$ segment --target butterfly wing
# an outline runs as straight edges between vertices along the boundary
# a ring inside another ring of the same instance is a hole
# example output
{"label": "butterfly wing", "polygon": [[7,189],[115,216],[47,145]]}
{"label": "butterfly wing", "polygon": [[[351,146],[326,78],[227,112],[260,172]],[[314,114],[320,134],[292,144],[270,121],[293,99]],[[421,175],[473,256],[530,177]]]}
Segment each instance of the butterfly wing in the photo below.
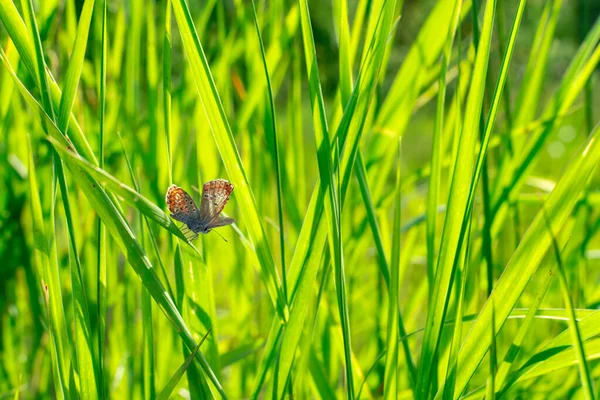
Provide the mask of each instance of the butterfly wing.
{"label": "butterfly wing", "polygon": [[186,191],[175,185],[173,185],[168,188],[166,196],[166,201],[168,208],[171,213],[171,217],[187,225],[192,229],[192,226],[196,224],[200,219],[200,212],[194,201]]}
{"label": "butterfly wing", "polygon": [[209,223],[208,228],[211,229],[215,228],[229,225],[234,223],[238,221],[232,218],[220,215],[215,219],[213,220]]}
{"label": "butterfly wing", "polygon": [[227,225],[233,223],[234,221],[226,223],[222,220],[224,217],[220,218],[220,214],[227,203],[233,190],[233,185],[225,180],[218,179],[207,182],[203,185],[201,205],[200,206],[200,219],[210,228]]}

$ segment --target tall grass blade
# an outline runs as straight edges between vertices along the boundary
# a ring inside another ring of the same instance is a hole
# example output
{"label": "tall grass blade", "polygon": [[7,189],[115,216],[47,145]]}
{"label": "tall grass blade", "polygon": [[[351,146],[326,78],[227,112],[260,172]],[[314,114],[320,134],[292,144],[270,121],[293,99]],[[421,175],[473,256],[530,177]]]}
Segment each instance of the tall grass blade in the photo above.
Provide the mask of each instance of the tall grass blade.
{"label": "tall grass blade", "polygon": [[[390,284],[388,292],[389,302],[387,329],[387,340],[388,346],[386,356],[384,382],[384,399],[396,399],[400,388],[400,371],[398,363],[399,349],[399,339],[400,335],[398,325],[400,280],[401,224],[401,209],[402,205],[401,182],[401,160],[399,156],[397,163],[398,163],[397,172],[395,209],[394,214],[394,226],[392,242],[392,252],[390,266],[391,271]],[[398,152],[400,157],[401,145],[401,141],[399,141]]]}
{"label": "tall grass blade", "polygon": [[211,331],[210,328],[185,360],[184,362],[168,381],[167,384],[160,393],[156,396],[156,400],[165,400],[169,399],[173,391],[177,385],[181,378],[195,358],[196,354],[200,348],[202,344],[206,339]]}

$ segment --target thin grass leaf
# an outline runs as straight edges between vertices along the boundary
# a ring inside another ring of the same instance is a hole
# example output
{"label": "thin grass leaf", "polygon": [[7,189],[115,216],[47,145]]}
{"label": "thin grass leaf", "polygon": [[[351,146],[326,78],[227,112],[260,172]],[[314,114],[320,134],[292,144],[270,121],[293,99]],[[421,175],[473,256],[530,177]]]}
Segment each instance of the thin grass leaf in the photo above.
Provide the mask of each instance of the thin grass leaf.
{"label": "thin grass leaf", "polygon": [[184,362],[175,373],[169,380],[166,385],[160,393],[156,396],[156,400],[165,400],[169,399],[173,391],[177,385],[181,378],[188,368],[193,361],[202,344],[208,336],[212,329],[209,329],[193,350],[185,360]]}
{"label": "thin grass leaf", "polygon": [[559,274],[559,279],[566,308],[570,317],[568,321],[569,327],[571,334],[573,345],[578,363],[580,380],[583,388],[583,394],[586,399],[595,399],[595,393],[592,379],[590,374],[590,370],[587,364],[583,342],[578,326],[571,297],[569,290],[566,274],[562,261],[561,252],[544,205],[541,212],[542,212],[545,224],[551,237],[552,249],[556,258]]}
{"label": "thin grass leaf", "polygon": [[[107,242],[106,229],[98,216],[97,223],[97,241],[98,245],[97,262],[97,271],[98,279],[97,288],[98,350],[98,363],[100,367],[99,378],[99,393],[102,399],[107,398],[107,379],[105,375],[104,368],[105,339],[107,307],[108,279],[107,260]],[[99,80],[99,97],[100,101],[99,114],[99,167],[104,169],[105,126],[106,104],[106,87],[107,43],[107,0],[102,0],[101,35],[100,45]],[[61,98],[61,112],[60,117],[64,118],[63,113],[66,113],[66,105],[64,108]],[[68,125],[68,120],[64,126],[65,131]],[[81,58],[85,55],[85,51],[82,51]],[[66,103],[66,97],[63,97]]]}
{"label": "thin grass leaf", "polygon": [[504,356],[496,374],[495,380],[496,378],[495,386],[499,392],[502,388],[509,372],[511,368],[514,364],[523,344],[523,342],[532,326],[535,317],[539,310],[540,305],[549,287],[553,274],[551,269],[547,269],[544,274],[545,278],[541,287],[538,293],[535,297],[533,303],[530,307],[518,332]]}
{"label": "thin grass leaf", "polygon": [[390,284],[388,292],[389,302],[387,329],[387,339],[388,347],[386,355],[384,382],[384,399],[395,399],[400,388],[400,369],[398,364],[399,350],[399,337],[398,318],[400,306],[399,304],[400,278],[401,226],[401,212],[402,204],[401,181],[401,162],[400,158],[401,146],[401,141],[398,142],[398,153],[399,155],[397,172],[395,210],[394,213],[394,231],[392,240],[391,271]]}
{"label": "thin grass leaf", "polygon": [[[83,6],[79,19],[79,23],[77,29],[77,33],[68,65],[59,108],[57,124],[61,131],[67,131],[70,116],[78,86],[81,73],[83,66],[92,16],[94,9],[95,0],[86,0]],[[105,17],[103,17],[103,26],[104,22]]]}
{"label": "thin grass leaf", "polygon": [[287,302],[288,297],[285,256],[285,240],[282,198],[282,189],[281,166],[279,154],[279,142],[277,132],[277,125],[275,117],[276,113],[274,100],[264,48],[255,7],[254,0],[252,0],[252,8],[257,37],[259,42],[265,76],[267,83],[267,91],[270,104],[267,112],[270,117],[270,121],[271,125],[270,130],[272,136],[271,140],[273,144],[272,152],[275,163],[277,188],[278,216],[281,259],[282,281],[283,292]]}

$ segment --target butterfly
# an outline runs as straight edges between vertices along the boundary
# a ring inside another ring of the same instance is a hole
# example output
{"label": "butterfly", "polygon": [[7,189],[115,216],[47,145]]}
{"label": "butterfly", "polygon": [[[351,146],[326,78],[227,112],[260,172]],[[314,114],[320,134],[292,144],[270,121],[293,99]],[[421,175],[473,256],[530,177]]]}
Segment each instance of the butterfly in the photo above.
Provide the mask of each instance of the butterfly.
{"label": "butterfly", "polygon": [[200,232],[206,234],[215,228],[232,224],[237,221],[232,218],[222,216],[221,213],[228,201],[233,190],[233,185],[227,181],[222,179],[218,179],[207,182],[203,185],[202,192],[202,196],[199,209],[189,194],[184,190],[176,185],[171,185],[168,189],[166,195],[166,202],[172,218],[183,223],[188,233],[190,230],[193,234],[188,240],[194,240]]}

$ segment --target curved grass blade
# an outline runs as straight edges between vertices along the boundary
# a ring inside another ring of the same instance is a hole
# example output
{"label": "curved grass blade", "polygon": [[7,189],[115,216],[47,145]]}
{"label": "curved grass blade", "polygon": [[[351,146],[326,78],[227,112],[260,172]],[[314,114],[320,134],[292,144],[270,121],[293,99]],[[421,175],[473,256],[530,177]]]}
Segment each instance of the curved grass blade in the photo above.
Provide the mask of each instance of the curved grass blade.
{"label": "curved grass blade", "polygon": [[[180,231],[175,222],[160,208],[134,189],[118,180],[107,172],[99,167],[95,167],[90,163],[71,151],[55,139],[51,137],[48,139],[55,147],[62,157],[70,159],[75,165],[84,170],[109,189],[115,194],[137,209],[143,214],[167,230],[193,247],[187,240],[184,234]],[[197,257],[201,257],[199,252]]]}
{"label": "curved grass blade", "polygon": [[171,394],[177,385],[181,378],[195,358],[196,354],[205,340],[208,336],[211,331],[212,326],[206,333],[197,345],[185,360],[175,373],[169,380],[166,385],[156,398],[156,400],[168,400]]}

